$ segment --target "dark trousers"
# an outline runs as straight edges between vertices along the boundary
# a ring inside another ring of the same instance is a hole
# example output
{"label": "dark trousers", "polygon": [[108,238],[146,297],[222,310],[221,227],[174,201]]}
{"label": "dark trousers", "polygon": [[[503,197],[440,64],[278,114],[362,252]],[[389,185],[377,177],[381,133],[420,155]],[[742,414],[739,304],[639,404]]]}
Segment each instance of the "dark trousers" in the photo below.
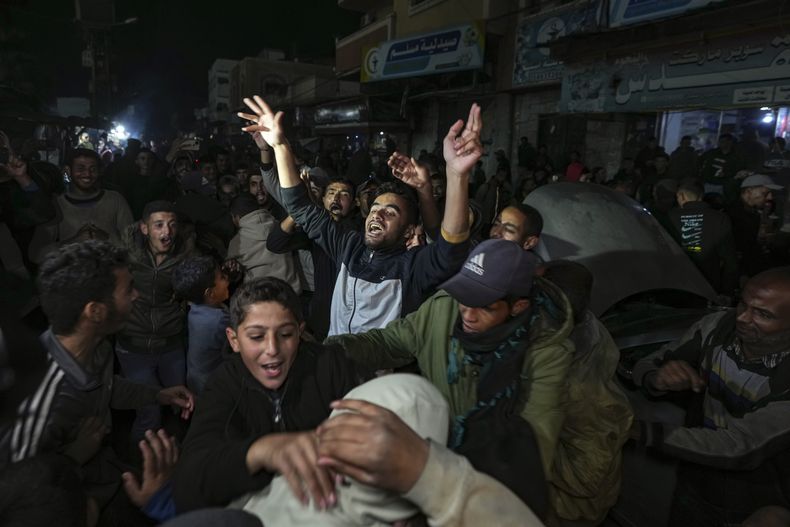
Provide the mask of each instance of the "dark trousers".
{"label": "dark trousers", "polygon": [[[137,383],[168,387],[186,384],[186,357],[183,349],[160,354],[135,353],[127,350],[116,344],[116,355],[119,361],[124,377]],[[146,430],[155,430],[161,427],[161,409],[159,405],[154,404],[139,409],[131,431],[131,439],[134,444],[142,439]]]}

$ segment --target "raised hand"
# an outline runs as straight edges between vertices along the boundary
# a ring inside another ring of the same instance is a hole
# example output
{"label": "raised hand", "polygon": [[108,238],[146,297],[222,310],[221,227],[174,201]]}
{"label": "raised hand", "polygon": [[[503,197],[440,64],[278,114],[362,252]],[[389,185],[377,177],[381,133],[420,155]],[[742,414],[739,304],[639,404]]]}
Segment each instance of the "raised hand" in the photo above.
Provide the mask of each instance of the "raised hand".
{"label": "raised hand", "polygon": [[474,103],[470,109],[469,116],[466,124],[460,119],[451,127],[443,142],[443,153],[446,164],[446,169],[448,176],[466,174],[470,173],[475,165],[482,155],[483,149],[480,139],[480,133],[482,128],[481,107]]}
{"label": "raised hand", "polygon": [[123,486],[132,503],[141,508],[145,506],[150,499],[170,478],[179,456],[179,452],[175,438],[168,436],[164,430],[160,430],[155,434],[152,430],[147,430],[144,438],[139,444],[143,459],[143,467],[142,482],[138,482],[137,478],[129,471],[122,474]]}
{"label": "raised hand", "polygon": [[427,462],[430,445],[392,412],[384,408],[365,401],[345,399],[331,403],[332,409],[348,411],[330,418],[320,425],[317,431],[319,439],[319,464],[337,473],[353,478],[359,482],[403,494],[409,491],[418,480]]}
{"label": "raised hand", "polygon": [[260,137],[269,145],[273,147],[277,146],[286,142],[285,136],[282,126],[283,112],[279,111],[275,113],[261,97],[255,95],[253,99],[247,98],[242,99],[245,104],[254,114],[240,112],[236,115],[244,119],[255,123],[242,128],[242,130],[251,133],[260,132]]}
{"label": "raised hand", "polygon": [[414,159],[407,156],[396,151],[390,157],[387,162],[392,172],[393,176],[418,191],[425,188],[430,188],[430,175],[427,168],[417,163]]}

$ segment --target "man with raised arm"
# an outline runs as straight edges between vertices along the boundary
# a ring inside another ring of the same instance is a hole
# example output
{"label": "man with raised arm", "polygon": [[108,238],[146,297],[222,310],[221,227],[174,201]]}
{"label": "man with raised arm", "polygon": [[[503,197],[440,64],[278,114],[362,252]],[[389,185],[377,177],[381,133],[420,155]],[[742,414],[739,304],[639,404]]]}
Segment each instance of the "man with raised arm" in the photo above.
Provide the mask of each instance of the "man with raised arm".
{"label": "man with raised arm", "polygon": [[406,242],[412,235],[417,222],[417,203],[407,184],[418,186],[418,192],[431,192],[430,185],[418,180],[411,171],[394,171],[406,184],[398,182],[380,186],[365,222],[364,233],[345,230],[332,221],[329,213],[309,200],[294,165],[292,152],[283,132],[281,112],[274,113],[259,96],[243,100],[254,114],[239,113],[240,117],[255,123],[242,129],[248,132],[258,132],[274,151],[284,204],[289,213],[313,240],[323,248],[338,265],[339,271],[332,299],[329,334],[353,333],[381,327],[417,309],[423,300],[435,292],[436,287],[460,269],[468,251],[468,182],[471,171],[482,154],[480,106],[473,104],[466,125],[461,119],[454,123],[444,140],[444,156],[447,163],[447,202],[437,242],[417,250],[407,251]]}

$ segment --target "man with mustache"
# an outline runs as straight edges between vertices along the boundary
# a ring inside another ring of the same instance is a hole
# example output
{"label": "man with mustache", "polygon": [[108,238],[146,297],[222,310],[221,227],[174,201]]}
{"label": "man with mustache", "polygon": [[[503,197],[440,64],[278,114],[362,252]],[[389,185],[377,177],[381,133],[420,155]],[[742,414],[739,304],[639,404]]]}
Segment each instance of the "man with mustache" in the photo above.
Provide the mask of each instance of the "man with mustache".
{"label": "man with mustache", "polygon": [[759,508],[771,505],[789,507],[790,497],[786,483],[790,474],[790,317],[790,266],[768,270],[755,276],[746,283],[737,309],[718,312],[705,317],[692,326],[682,338],[638,362],[634,367],[633,380],[651,395],[661,395],[671,392],[691,392],[685,426],[662,423],[641,423],[633,434],[644,443],[680,460],[678,478],[669,525],[709,525],[738,524]]}

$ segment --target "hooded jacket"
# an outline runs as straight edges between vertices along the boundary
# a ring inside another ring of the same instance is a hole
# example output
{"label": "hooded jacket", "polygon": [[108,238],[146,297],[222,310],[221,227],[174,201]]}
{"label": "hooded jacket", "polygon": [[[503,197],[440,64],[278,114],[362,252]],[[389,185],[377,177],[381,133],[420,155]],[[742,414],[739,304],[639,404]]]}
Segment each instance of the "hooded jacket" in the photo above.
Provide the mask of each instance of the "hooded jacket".
{"label": "hooded jacket", "polygon": [[[385,527],[397,521],[407,520],[419,511],[413,504],[393,493],[363,484],[347,477],[345,484],[336,486],[338,503],[336,507],[323,511],[313,507],[306,507],[295,498],[284,476],[278,475],[266,489],[249,497],[244,504],[244,509],[256,515],[270,527],[301,525],[314,525],[346,527]],[[391,374],[374,379],[350,391],[344,398],[363,400],[390,410],[421,437],[443,445],[447,439],[449,416],[448,405],[436,388],[424,378],[411,374]],[[330,419],[341,412],[333,411]]]}
{"label": "hooded jacket", "polygon": [[171,280],[172,270],[185,259],[194,253],[194,235],[189,233],[178,233],[173,251],[157,266],[147,246],[147,241],[139,228],[139,224],[135,222],[127,228],[124,234],[124,243],[130,257],[130,268],[139,297],[135,300],[129,317],[124,327],[118,335],[118,341],[123,348],[136,353],[164,353],[184,348],[186,312],[184,303],[175,300]]}
{"label": "hooded jacket", "polygon": [[[463,360],[466,353],[462,346],[454,346],[452,335],[459,311],[457,302],[446,291],[440,291],[429,299],[415,312],[380,329],[354,335],[341,335],[327,339],[327,344],[337,344],[343,347],[349,357],[364,368],[373,370],[400,367],[416,359],[423,375],[431,381],[448,400],[452,415],[464,415],[476,406],[481,367]],[[558,288],[549,282],[536,277],[533,289],[536,298],[543,298],[532,308],[537,310],[529,331],[529,342],[521,371],[517,400],[517,414],[531,425],[538,444],[545,474],[550,474],[558,439],[565,415],[566,380],[573,352],[573,344],[569,339],[573,326],[571,307],[567,299]],[[448,380],[449,358],[455,352],[460,369],[457,382],[451,384]]]}
{"label": "hooded jacket", "polygon": [[276,220],[267,210],[259,209],[243,216],[239,221],[239,228],[237,233],[230,242],[228,249],[228,258],[237,258],[246,270],[246,278],[276,277],[282,279],[290,285],[297,294],[301,294],[302,288],[291,253],[281,254],[275,253],[267,249],[267,240],[276,224]]}

